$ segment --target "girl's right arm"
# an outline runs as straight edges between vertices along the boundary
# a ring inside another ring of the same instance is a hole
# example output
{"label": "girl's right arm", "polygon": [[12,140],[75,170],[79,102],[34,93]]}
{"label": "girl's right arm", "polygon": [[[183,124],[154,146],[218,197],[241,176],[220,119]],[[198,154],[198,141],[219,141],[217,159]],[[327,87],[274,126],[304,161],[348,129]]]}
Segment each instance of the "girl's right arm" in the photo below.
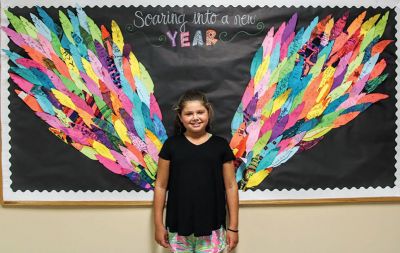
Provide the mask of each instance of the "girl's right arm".
{"label": "girl's right arm", "polygon": [[168,238],[168,234],[166,229],[163,223],[163,212],[165,204],[167,187],[168,183],[169,175],[169,167],[170,161],[159,157],[157,174],[154,191],[154,198],[153,202],[154,210],[155,237],[156,242],[165,248],[169,247]]}

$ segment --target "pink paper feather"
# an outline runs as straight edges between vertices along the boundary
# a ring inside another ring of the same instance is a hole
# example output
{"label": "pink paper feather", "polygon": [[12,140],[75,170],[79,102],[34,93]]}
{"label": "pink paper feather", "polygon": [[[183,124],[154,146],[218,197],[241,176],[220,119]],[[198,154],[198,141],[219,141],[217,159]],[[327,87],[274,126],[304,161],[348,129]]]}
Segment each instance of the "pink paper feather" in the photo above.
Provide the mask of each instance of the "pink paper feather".
{"label": "pink paper feather", "polygon": [[153,119],[153,115],[156,114],[159,119],[162,120],[162,114],[158,104],[154,95],[152,94],[150,94],[150,114]]}
{"label": "pink paper feather", "polygon": [[270,55],[272,50],[273,39],[274,33],[274,27],[271,27],[267,34],[267,35],[264,39],[263,44],[262,42],[263,52],[263,57],[267,56],[265,55]]}
{"label": "pink paper feather", "polygon": [[31,83],[27,81],[23,78],[13,73],[9,73],[9,74],[11,78],[25,93],[30,94],[32,93],[30,92],[34,85]]}
{"label": "pink paper feather", "polygon": [[287,125],[286,124],[285,130],[290,128],[299,120],[300,120],[299,116],[300,116],[303,110],[305,103],[303,102],[299,105],[290,113]]}
{"label": "pink paper feather", "polygon": [[106,158],[100,155],[96,155],[96,157],[101,164],[102,164],[113,173],[123,175],[128,173],[124,173],[125,170],[118,164],[109,159]]}
{"label": "pink paper feather", "polygon": [[245,91],[243,96],[242,99],[242,105],[245,109],[251,100],[254,94],[254,81],[255,80],[251,79],[248,84]]}
{"label": "pink paper feather", "polygon": [[117,161],[120,166],[127,171],[133,171],[132,164],[129,162],[128,162],[126,157],[117,152],[113,150],[110,150],[110,151],[113,156]]}
{"label": "pink paper feather", "polygon": [[85,81],[86,85],[86,86],[90,92],[97,96],[101,98],[102,96],[102,95],[99,89],[97,84],[85,73],[81,71],[80,70],[80,74],[84,81]]}
{"label": "pink paper feather", "polygon": [[246,130],[249,134],[246,143],[246,151],[247,153],[250,152],[254,145],[257,141],[259,136],[260,129],[261,127],[259,121],[255,122],[251,122],[250,125],[248,125]]}
{"label": "pink paper feather", "polygon": [[25,48],[27,45],[25,41],[21,35],[13,30],[7,27],[2,27],[2,29],[13,42],[17,45],[22,48]]}

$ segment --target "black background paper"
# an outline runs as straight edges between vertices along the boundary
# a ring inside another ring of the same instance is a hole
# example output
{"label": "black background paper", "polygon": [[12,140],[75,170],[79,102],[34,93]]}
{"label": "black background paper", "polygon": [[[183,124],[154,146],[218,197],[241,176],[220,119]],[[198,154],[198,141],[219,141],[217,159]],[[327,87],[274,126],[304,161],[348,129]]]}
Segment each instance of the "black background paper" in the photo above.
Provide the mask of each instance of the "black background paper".
{"label": "black background paper", "polygon": [[[136,57],[146,67],[152,78],[155,85],[155,94],[162,111],[164,124],[171,135],[174,116],[171,108],[181,94],[189,89],[195,88],[205,92],[213,104],[216,116],[213,123],[213,133],[231,139],[230,124],[250,77],[249,70],[252,58],[270,27],[275,26],[275,32],[282,22],[287,22],[296,11],[299,15],[296,31],[301,27],[307,27],[316,15],[321,20],[331,13],[337,20],[346,10],[350,12],[348,24],[363,11],[367,9],[367,19],[375,14],[390,11],[389,19],[383,38],[395,40],[395,12],[390,9],[326,8],[228,7],[141,7],[84,8],[87,14],[99,25],[103,24],[110,29],[111,20],[115,20],[121,28],[126,42],[131,44]],[[381,55],[388,63],[385,73],[389,73],[388,79],[374,92],[387,93],[390,97],[373,105],[347,125],[329,132],[321,142],[308,151],[295,155],[286,163],[274,169],[258,189],[299,189],[369,187],[393,187],[395,179],[395,89],[395,46],[393,42]],[[11,153],[12,190],[19,190],[137,190],[131,182],[123,176],[113,174],[96,161],[91,160],[73,148],[65,144],[48,131],[48,126],[37,117],[16,95],[13,91],[16,87],[9,78],[10,85]],[[194,12],[205,12],[209,10],[221,16],[228,15],[248,14],[256,17],[256,24],[241,26],[215,24],[195,25],[188,22],[186,28],[191,38],[196,30],[200,30],[204,33],[209,28],[217,31],[217,36],[225,31],[227,35],[225,42],[220,41],[214,46],[180,48],[179,44],[173,48],[168,40],[164,42],[158,40],[168,30],[179,30],[179,25],[161,25],[130,31],[136,10],[146,13],[185,13],[189,21]],[[37,13],[35,9],[25,8],[14,8],[9,10],[16,15],[23,15],[30,20],[29,12]],[[61,8],[50,8],[45,10],[57,21],[59,10],[67,11]],[[256,25],[259,21],[265,25],[264,32],[259,32]],[[18,50],[11,41],[8,46],[13,50]]]}

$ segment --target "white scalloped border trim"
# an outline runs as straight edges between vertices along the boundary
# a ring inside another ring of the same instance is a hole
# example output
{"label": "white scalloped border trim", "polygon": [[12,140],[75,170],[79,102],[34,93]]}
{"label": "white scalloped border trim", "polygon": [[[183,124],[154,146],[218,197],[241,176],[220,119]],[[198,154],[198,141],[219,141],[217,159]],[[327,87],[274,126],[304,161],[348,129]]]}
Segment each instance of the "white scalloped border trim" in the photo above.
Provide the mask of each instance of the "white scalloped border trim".
{"label": "white scalloped border trim", "polygon": [[[11,182],[10,159],[10,144],[9,146],[10,137],[9,133],[10,131],[9,122],[10,124],[9,113],[9,109],[8,107],[9,103],[8,99],[9,95],[8,89],[7,89],[9,85],[7,81],[8,77],[6,76],[8,75],[7,71],[9,68],[8,61],[7,57],[3,51],[1,50],[0,59],[1,59],[0,84],[1,85],[0,90],[0,111],[2,112],[1,117],[1,148],[2,146],[1,155],[2,180],[3,194],[3,199],[5,200],[12,199]],[[3,32],[0,32],[1,45],[1,49],[5,48],[9,40],[7,36],[5,36]],[[1,21],[1,25],[6,25],[9,23],[4,14],[3,13],[2,2],[0,12]]]}
{"label": "white scalloped border trim", "polygon": [[[1,51],[1,73],[0,77],[1,91],[0,97],[1,121],[2,155],[3,201],[118,201],[152,201],[154,192],[118,191],[15,191],[11,191],[10,150],[10,138],[8,98],[8,76],[7,72],[9,68],[7,56]],[[400,81],[400,57],[399,53],[400,43],[400,18],[398,13],[400,9],[400,0],[375,1],[371,0],[326,0],[321,5],[321,0],[275,0],[273,6],[257,0],[240,1],[236,0],[221,0],[217,2],[210,0],[203,0],[182,2],[174,0],[167,1],[153,0],[151,6],[172,6],[176,5],[181,6],[239,6],[252,6],[303,7],[311,6],[316,7],[387,7],[394,8],[396,13],[396,51],[397,58],[396,81],[396,100],[400,101],[399,85]],[[386,187],[368,188],[340,188],[328,189],[272,190],[239,192],[240,200],[275,200],[290,199],[294,200],[307,199],[328,199],[374,197],[400,197],[400,186],[399,155],[400,129],[396,128],[396,174],[395,188]],[[58,3],[44,3],[38,0],[3,0],[0,4],[1,9],[16,6],[24,6],[31,7],[37,5],[49,7],[63,7],[79,5],[84,6],[127,6],[150,5],[144,0],[137,0],[130,2],[119,0],[110,1],[100,0],[64,0]],[[7,48],[9,38],[0,33],[1,48]],[[5,16],[1,14],[1,25],[8,25],[9,23]],[[400,113],[397,109],[396,114],[397,118],[396,125],[400,124]]]}
{"label": "white scalloped border trim", "polygon": [[204,5],[209,6],[273,6],[281,7],[284,6],[288,7],[293,6],[297,7],[304,6],[311,6],[315,7],[319,6],[324,7],[328,6],[349,7],[355,6],[356,7],[389,7],[393,8],[399,5],[399,0],[381,0],[383,1],[375,0],[327,0],[323,1],[319,0],[276,0],[271,3],[266,1],[254,0],[189,0],[185,1],[179,0],[154,0],[150,1],[142,0],[135,0],[131,1],[121,0],[115,0],[111,1],[107,0],[64,0],[55,2],[54,0],[45,2],[42,0],[2,0],[2,6],[24,6],[31,7],[37,5],[49,7],[52,6],[56,7],[63,6],[75,6],[77,2],[83,6],[129,6],[133,5],[136,6],[140,5],[147,6],[175,6],[173,5],[182,6],[200,6]]}
{"label": "white scalloped border trim", "polygon": [[[8,98],[10,94],[8,90],[9,85],[7,79],[8,81],[8,75],[7,70],[9,69],[8,58],[5,53],[1,50],[0,58],[1,60],[0,85],[1,85],[0,89],[1,91],[0,95],[1,127],[1,162],[2,174],[3,200],[5,201],[13,198],[13,193],[11,189],[11,173],[10,169],[11,165],[10,160],[10,134],[10,125],[9,127],[10,120],[9,116],[10,111],[8,107],[9,106],[9,102]],[[6,48],[9,40],[7,36],[6,37],[2,31],[0,33],[1,45],[1,49]],[[9,22],[3,13],[3,7],[1,6],[0,12],[1,22],[1,26],[9,25]]]}

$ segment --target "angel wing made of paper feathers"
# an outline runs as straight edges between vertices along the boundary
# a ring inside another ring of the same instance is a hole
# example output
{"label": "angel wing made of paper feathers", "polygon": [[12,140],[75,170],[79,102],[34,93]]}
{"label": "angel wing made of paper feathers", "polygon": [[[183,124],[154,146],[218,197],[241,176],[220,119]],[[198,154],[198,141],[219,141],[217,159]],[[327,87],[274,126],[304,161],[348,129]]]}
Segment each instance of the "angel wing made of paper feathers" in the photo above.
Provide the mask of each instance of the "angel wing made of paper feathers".
{"label": "angel wing made of paper feathers", "polygon": [[379,60],[380,54],[392,40],[380,40],[384,32],[389,13],[378,14],[365,21],[366,12],[362,13],[347,26],[349,14],[348,12],[336,21],[329,15],[320,22],[317,17],[306,27],[295,31],[297,14],[293,15],[289,21],[282,24],[276,32],[272,26],[252,60],[250,72],[251,78],[232,121],[231,126],[233,136],[230,143],[237,159],[236,179],[241,189],[250,189],[260,184],[273,169],[284,163],[297,153],[312,148],[330,131],[346,124],[374,103],[388,97],[386,94],[372,93],[376,87],[386,79],[387,74],[382,74],[387,64],[384,59]]}
{"label": "angel wing made of paper feathers", "polygon": [[1,28],[15,44],[24,50],[29,57],[25,58],[15,52],[5,51],[9,58],[15,64],[10,69],[9,75],[19,88],[15,90],[19,97],[34,111],[36,115],[47,123],[50,131],[66,143],[71,145],[91,159],[97,160],[112,172],[126,176],[135,184],[145,190],[153,189],[157,167],[158,153],[167,136],[162,121],[162,116],[157,102],[153,94],[154,86],[147,70],[136,58],[129,45],[124,43],[124,38],[116,22],[112,21],[110,33],[105,26],[98,27],[92,19],[78,6],[76,15],[68,9],[67,15],[59,10],[59,23],[55,22],[42,8],[37,7],[38,16],[30,14],[32,22],[23,17],[18,17],[6,10],[5,12],[14,30],[7,27]]}

